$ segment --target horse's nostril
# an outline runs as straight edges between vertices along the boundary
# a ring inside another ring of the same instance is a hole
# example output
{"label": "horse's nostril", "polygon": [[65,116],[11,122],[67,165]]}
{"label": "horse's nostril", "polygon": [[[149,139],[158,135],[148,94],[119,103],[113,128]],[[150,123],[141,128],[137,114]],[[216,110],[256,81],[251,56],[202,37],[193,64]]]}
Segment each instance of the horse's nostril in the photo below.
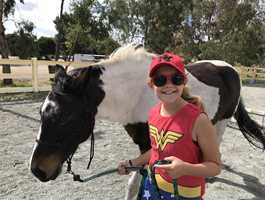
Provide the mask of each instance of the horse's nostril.
{"label": "horse's nostril", "polygon": [[44,172],[38,168],[31,168],[32,173],[40,180],[43,181],[47,181],[47,177],[45,173],[46,172]]}

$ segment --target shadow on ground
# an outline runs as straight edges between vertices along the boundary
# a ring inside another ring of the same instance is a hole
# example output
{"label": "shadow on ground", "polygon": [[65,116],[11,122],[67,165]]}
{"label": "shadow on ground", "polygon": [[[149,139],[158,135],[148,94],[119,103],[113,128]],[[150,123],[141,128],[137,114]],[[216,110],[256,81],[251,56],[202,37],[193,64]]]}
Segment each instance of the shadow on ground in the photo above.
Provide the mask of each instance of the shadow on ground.
{"label": "shadow on ground", "polygon": [[265,197],[265,185],[260,182],[258,178],[248,174],[236,171],[229,166],[225,164],[223,170],[225,170],[229,172],[237,175],[241,177],[242,177],[243,180],[245,184],[241,184],[234,182],[233,181],[218,177],[214,177],[206,180],[208,181],[206,182],[211,183],[218,182],[229,185],[231,186],[240,188],[244,190],[249,193],[253,194],[255,197],[251,199],[239,199],[242,200],[263,200]]}

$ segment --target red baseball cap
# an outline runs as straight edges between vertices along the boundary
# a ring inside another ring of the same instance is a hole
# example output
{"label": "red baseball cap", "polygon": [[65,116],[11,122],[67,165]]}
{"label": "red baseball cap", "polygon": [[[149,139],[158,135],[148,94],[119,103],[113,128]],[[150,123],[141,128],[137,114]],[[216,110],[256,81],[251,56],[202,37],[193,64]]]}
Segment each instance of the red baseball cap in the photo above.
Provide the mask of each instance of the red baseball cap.
{"label": "red baseball cap", "polygon": [[171,52],[168,51],[163,54],[159,56],[157,56],[153,58],[151,63],[149,67],[149,76],[152,77],[157,69],[162,66],[170,66],[174,68],[186,79],[186,75],[185,73],[183,60],[180,56],[176,55]]}

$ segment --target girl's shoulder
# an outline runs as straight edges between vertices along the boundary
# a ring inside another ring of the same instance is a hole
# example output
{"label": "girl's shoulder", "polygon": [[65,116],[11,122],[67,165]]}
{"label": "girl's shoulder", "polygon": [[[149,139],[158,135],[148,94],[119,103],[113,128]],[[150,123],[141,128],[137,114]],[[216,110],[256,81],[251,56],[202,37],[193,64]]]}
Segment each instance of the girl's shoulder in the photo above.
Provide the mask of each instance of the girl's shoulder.
{"label": "girl's shoulder", "polygon": [[149,120],[152,116],[153,117],[157,115],[159,115],[160,110],[161,106],[161,103],[157,103],[156,105],[152,107],[149,111],[148,118]]}
{"label": "girl's shoulder", "polygon": [[182,108],[183,115],[185,112],[185,114],[198,116],[202,113],[204,113],[199,107],[193,104],[188,102],[185,106],[183,110]]}

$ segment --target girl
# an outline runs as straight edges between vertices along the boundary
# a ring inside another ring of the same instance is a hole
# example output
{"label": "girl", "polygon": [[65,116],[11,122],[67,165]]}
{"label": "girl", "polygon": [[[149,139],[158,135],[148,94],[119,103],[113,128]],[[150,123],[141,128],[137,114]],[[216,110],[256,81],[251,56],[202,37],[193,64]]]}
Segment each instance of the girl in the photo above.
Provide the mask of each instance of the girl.
{"label": "girl", "polygon": [[[194,103],[194,98],[190,98],[185,88],[187,80],[182,59],[178,56],[170,52],[166,52],[161,56],[153,58],[152,62],[149,68],[149,76],[150,78],[149,85],[160,100],[160,102],[151,109],[148,120],[151,143],[151,149],[145,153],[134,159],[127,161],[120,162],[118,168],[120,174],[128,174],[126,167],[131,166],[140,166],[148,164],[149,168],[149,175],[144,177],[138,198],[142,200],[161,199],[198,200],[203,199],[205,191],[205,177],[214,176],[220,173],[220,156],[215,129],[211,122],[203,111],[203,107],[198,98]],[[167,163],[159,166],[158,164],[165,161],[166,159]]]}

